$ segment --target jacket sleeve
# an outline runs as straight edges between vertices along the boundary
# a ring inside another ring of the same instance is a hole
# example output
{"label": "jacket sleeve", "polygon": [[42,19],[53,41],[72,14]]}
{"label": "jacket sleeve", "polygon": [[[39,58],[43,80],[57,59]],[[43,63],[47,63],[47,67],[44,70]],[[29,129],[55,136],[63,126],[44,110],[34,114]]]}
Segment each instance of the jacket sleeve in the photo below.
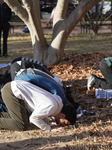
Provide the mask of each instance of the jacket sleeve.
{"label": "jacket sleeve", "polygon": [[37,126],[39,128],[43,130],[50,131],[51,129],[50,125],[49,125],[44,121],[45,120],[40,117],[35,116],[31,115],[30,118],[30,122]]}
{"label": "jacket sleeve", "polygon": [[48,119],[48,117],[52,115],[55,109],[55,107],[51,105],[46,104],[48,105],[44,107],[41,106],[36,108],[35,109],[31,115],[29,119],[31,123],[32,123],[38,127],[39,128],[43,130],[50,131],[51,129],[50,125],[48,124],[49,123],[44,121],[47,119]]}
{"label": "jacket sleeve", "polygon": [[112,57],[109,57],[105,58],[106,62],[109,67],[112,67]]}

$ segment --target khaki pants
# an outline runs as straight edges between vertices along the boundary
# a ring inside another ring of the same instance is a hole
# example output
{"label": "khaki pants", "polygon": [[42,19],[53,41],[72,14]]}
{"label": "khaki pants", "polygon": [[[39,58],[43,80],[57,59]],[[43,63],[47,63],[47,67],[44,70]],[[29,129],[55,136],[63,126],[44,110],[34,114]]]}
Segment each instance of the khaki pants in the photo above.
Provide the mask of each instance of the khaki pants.
{"label": "khaki pants", "polygon": [[8,110],[8,114],[7,112],[4,112],[0,113],[0,129],[19,130],[18,131],[26,130],[28,127],[28,117],[27,110],[26,110],[24,101],[15,97],[12,92],[11,88],[11,84],[10,82],[6,84],[5,84],[1,91],[2,95],[3,102],[4,102]]}

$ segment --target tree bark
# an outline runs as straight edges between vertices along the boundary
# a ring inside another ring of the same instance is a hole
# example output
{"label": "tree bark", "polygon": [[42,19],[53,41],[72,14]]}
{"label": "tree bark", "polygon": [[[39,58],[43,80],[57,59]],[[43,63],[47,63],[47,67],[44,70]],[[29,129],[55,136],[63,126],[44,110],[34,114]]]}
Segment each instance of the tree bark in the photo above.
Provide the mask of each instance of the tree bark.
{"label": "tree bark", "polygon": [[41,61],[43,64],[47,65],[51,65],[58,64],[61,60],[63,56],[64,52],[65,45],[68,37],[74,28],[78,23],[90,9],[100,1],[102,0],[81,0],[79,4],[76,8],[70,15],[67,19],[66,16],[66,14],[68,6],[69,0],[58,0],[57,2],[56,9],[53,22],[53,30],[52,39],[50,44],[49,46],[44,36],[43,30],[41,25],[40,12],[40,1],[38,0],[23,0],[24,7],[23,7],[19,4],[17,0],[5,0],[5,1],[9,6],[24,22],[28,27],[30,32],[32,41],[32,45],[34,49],[34,59],[37,60]]}

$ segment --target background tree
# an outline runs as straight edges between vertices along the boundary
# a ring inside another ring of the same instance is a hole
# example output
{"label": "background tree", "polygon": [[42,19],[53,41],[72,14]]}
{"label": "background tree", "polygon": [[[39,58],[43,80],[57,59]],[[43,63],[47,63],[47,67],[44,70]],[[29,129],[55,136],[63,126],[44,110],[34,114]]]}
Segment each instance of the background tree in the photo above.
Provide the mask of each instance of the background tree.
{"label": "background tree", "polygon": [[69,0],[57,0],[57,2],[55,14],[53,20],[53,26],[52,31],[53,31],[52,35],[52,39],[50,43],[51,44],[48,44],[44,36],[43,30],[41,25],[40,10],[40,1],[38,0],[22,0],[23,6],[16,0],[5,0],[5,1],[9,6],[23,21],[27,26],[29,29],[32,41],[34,52],[33,51],[34,56],[33,56],[35,60],[38,60],[42,62],[43,64],[50,65],[58,64],[62,58],[63,57],[65,45],[68,37],[74,28],[78,23],[93,6],[97,4],[100,0],[80,0],[80,1],[77,7],[73,10],[69,16],[69,17],[66,18],[66,14],[68,7]]}
{"label": "background tree", "polygon": [[84,27],[86,30],[86,32],[91,29],[95,35],[97,35],[99,30],[100,30],[100,29],[104,24],[107,25],[111,25],[112,17],[112,0],[108,1],[110,0],[103,0],[96,5],[90,10],[89,10],[81,21],[81,25],[83,29]]}

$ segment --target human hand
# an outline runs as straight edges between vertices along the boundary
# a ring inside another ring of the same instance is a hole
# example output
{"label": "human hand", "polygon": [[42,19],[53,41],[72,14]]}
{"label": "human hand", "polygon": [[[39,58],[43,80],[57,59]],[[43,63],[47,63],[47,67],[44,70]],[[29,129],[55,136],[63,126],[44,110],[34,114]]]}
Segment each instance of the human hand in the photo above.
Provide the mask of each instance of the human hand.
{"label": "human hand", "polygon": [[64,127],[52,127],[51,131],[54,132],[63,132],[64,131]]}

